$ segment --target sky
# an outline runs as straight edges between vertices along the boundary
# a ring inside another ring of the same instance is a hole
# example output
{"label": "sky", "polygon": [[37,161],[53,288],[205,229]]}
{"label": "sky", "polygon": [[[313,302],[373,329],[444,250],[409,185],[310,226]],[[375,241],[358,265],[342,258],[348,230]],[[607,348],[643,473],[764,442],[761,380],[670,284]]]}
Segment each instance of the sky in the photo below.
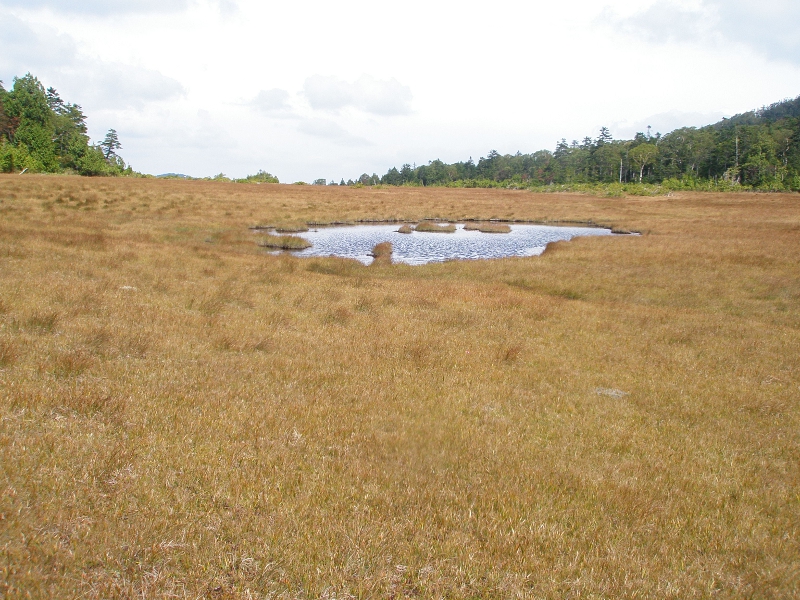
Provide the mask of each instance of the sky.
{"label": "sky", "polygon": [[0,78],[8,90],[16,78],[30,72],[68,101],[83,106],[92,139],[100,142],[109,128],[116,129],[123,147],[119,154],[138,172],[240,177],[265,169],[283,182],[348,179],[406,164],[425,164],[435,159],[451,162],[484,156],[492,149],[504,154],[555,148],[557,141],[596,137],[601,126],[609,127],[614,138],[624,139],[648,128],[665,133],[681,126],[699,126],[800,94],[800,2],[794,0],[591,0],[536,1],[408,0],[404,3],[226,0],[0,0]]}

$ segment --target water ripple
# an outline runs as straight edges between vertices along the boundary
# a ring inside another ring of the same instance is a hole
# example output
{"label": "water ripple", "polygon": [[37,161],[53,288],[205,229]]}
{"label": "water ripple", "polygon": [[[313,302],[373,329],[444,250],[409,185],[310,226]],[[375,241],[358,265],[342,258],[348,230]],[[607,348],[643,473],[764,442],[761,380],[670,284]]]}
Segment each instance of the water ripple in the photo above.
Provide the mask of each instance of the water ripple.
{"label": "water ripple", "polygon": [[436,233],[414,232],[410,234],[397,234],[398,224],[325,227],[298,234],[312,243],[312,247],[295,253],[302,257],[338,256],[358,260],[365,264],[372,263],[371,250],[378,243],[388,241],[393,245],[392,261],[414,265],[451,260],[470,260],[522,256],[533,256],[541,254],[548,243],[572,238],[578,236],[596,236],[611,235],[610,229],[583,227],[569,227],[517,224],[511,224],[511,233],[499,234],[464,230],[462,225],[458,225],[454,233]]}

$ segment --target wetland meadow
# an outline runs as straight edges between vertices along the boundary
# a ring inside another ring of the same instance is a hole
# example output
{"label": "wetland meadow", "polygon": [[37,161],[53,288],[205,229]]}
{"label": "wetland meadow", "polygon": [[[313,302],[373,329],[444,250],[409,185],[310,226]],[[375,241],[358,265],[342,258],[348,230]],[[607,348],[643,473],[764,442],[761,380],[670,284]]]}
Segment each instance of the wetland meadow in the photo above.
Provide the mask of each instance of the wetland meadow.
{"label": "wetland meadow", "polygon": [[[791,598],[800,594],[800,202],[798,194],[675,192],[668,196],[611,197],[492,189],[327,187],[32,175],[0,175],[0,598]],[[427,221],[488,223],[522,221],[638,231],[638,236],[588,236],[550,244],[542,255],[413,265],[392,263],[383,247],[369,267],[353,259],[273,255],[253,226],[344,222]]]}

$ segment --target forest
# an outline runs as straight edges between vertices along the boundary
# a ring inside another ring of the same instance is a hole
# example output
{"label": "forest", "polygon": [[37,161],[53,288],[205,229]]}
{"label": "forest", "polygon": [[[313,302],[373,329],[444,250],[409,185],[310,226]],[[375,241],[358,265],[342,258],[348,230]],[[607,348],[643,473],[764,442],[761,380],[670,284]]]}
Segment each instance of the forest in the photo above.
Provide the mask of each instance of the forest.
{"label": "forest", "polygon": [[632,140],[614,140],[608,128],[603,127],[595,140],[589,137],[568,143],[566,139],[559,140],[554,151],[542,150],[528,154],[500,154],[493,150],[476,162],[471,159],[451,164],[436,160],[420,166],[405,164],[399,169],[393,167],[383,176],[365,174],[348,184],[377,185],[410,185],[464,187],[519,187],[574,186],[600,184],[660,184],[676,189],[729,189],[737,187],[764,190],[800,190],[800,97],[793,100],[786,100],[700,128],[684,127],[665,134],[638,133]]}
{"label": "forest", "polygon": [[[355,180],[331,182],[327,185],[363,185],[534,188],[576,189],[595,185],[635,187],[639,184],[655,184],[672,189],[746,189],[800,192],[800,100],[798,96],[700,128],[684,127],[665,134],[638,133],[632,140],[615,140],[608,128],[603,127],[596,138],[586,137],[582,141],[561,139],[553,151],[541,150],[531,153],[501,154],[493,150],[478,159],[448,164],[438,159],[422,165],[403,164],[400,168],[392,167],[384,176],[363,174]],[[7,92],[0,81],[0,172],[20,172],[71,173],[89,176],[142,176],[127,165],[117,152],[122,146],[116,131],[110,128],[102,142],[92,144],[87,134],[86,117],[80,105],[65,102],[53,87],[45,88],[37,78],[29,73],[15,80],[11,90]],[[278,178],[264,171],[240,179],[229,179],[223,173],[207,179],[248,183],[278,183]],[[316,179],[313,184],[326,185],[326,179]]]}
{"label": "forest", "polygon": [[[151,177],[133,170],[118,153],[122,146],[116,130],[110,128],[102,142],[92,144],[87,134],[86,117],[80,105],[65,102],[53,87],[45,88],[38,78],[29,73],[20,78],[15,78],[12,89],[7,91],[0,80],[0,173],[27,172],[76,174],[87,176],[120,176]],[[221,174],[199,179],[243,183],[279,183],[278,178],[260,169],[256,174],[239,179],[231,179]],[[170,179],[197,179],[184,175],[171,173],[159,177]]]}
{"label": "forest", "polygon": [[15,78],[13,88],[8,92],[0,81],[0,172],[17,172],[74,173],[91,176],[135,175],[133,171],[116,152],[122,147],[115,129],[110,129],[102,142],[92,145],[87,134],[86,117],[80,105],[65,102],[53,87],[45,88],[37,78],[29,73],[20,78]]}

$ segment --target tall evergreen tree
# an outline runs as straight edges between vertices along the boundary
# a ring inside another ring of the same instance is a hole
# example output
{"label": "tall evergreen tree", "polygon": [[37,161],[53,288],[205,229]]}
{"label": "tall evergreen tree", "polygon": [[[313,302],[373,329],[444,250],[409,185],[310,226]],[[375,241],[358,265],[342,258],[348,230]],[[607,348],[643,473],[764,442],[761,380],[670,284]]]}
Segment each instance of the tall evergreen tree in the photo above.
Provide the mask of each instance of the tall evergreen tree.
{"label": "tall evergreen tree", "polygon": [[32,166],[37,170],[48,172],[58,171],[59,167],[53,143],[54,131],[52,114],[44,87],[37,78],[28,73],[23,78],[15,78],[13,89],[6,97],[5,108],[6,112],[11,119],[15,119],[18,123],[13,134],[13,141],[15,145],[24,147],[31,159]]}
{"label": "tall evergreen tree", "polygon": [[112,128],[108,130],[104,139],[99,145],[102,149],[106,160],[110,160],[117,157],[116,150],[123,148],[119,140],[116,130]]}

